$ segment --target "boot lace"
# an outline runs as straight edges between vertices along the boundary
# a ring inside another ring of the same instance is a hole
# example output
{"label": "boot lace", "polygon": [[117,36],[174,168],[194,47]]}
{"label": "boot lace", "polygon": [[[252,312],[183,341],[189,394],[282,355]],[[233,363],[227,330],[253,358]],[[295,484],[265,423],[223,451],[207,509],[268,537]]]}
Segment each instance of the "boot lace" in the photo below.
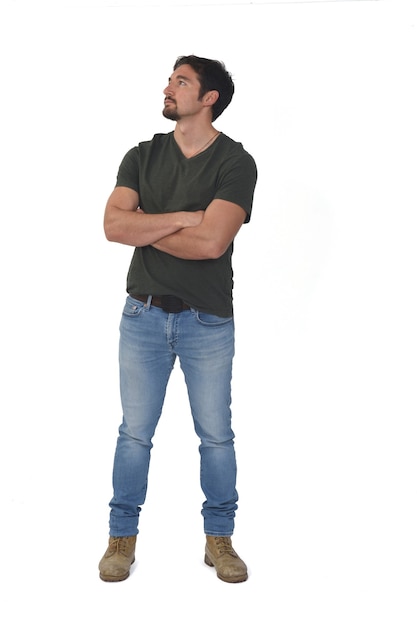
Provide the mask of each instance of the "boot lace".
{"label": "boot lace", "polygon": [[218,548],[220,555],[229,554],[232,556],[237,556],[237,555],[232,546],[231,541],[229,537],[215,537],[215,543],[217,548]]}
{"label": "boot lace", "polygon": [[128,556],[129,549],[128,545],[128,541],[127,537],[113,537],[110,546],[110,548],[116,552],[125,556]]}

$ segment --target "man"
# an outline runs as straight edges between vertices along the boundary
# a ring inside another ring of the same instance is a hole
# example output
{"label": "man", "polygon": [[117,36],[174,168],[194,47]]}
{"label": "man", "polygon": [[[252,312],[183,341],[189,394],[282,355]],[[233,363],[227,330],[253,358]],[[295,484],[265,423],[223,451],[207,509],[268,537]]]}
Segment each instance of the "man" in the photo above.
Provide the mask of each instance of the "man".
{"label": "man", "polygon": [[[106,239],[135,247],[127,279],[127,296],[120,327],[120,384],[123,420],[119,430],[113,469],[113,497],[110,503],[110,535],[108,548],[99,565],[101,579],[108,582],[125,580],[134,561],[140,510],[145,500],[152,439],[162,410],[167,383],[177,356],[185,378],[195,430],[200,440],[201,485],[205,498],[202,509],[206,539],[205,563],[216,568],[217,576],[228,583],[247,580],[247,567],[231,546],[238,495],[236,489],[236,465],[230,407],[234,330],[232,298],[232,258],[233,241],[242,224],[249,221],[257,175],[255,162],[243,147],[214,128],[213,123],[231,101],[234,91],[232,78],[220,62],[193,56],[178,58],[166,88],[163,115],[176,123],[174,132],[159,134],[129,151],[120,165],[116,185],[106,205],[104,225]],[[173,441],[173,456],[180,449],[181,441]]]}

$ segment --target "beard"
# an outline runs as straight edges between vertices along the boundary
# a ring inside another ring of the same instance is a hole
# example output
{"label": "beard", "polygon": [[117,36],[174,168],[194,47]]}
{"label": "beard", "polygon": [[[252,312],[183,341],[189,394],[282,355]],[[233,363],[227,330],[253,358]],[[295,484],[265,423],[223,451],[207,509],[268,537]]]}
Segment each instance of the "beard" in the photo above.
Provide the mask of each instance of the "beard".
{"label": "beard", "polygon": [[[165,106],[162,112],[163,116],[168,119],[173,121],[177,121],[181,118],[180,117],[176,109],[177,108],[172,108]],[[171,100],[169,101],[175,104],[175,102]]]}

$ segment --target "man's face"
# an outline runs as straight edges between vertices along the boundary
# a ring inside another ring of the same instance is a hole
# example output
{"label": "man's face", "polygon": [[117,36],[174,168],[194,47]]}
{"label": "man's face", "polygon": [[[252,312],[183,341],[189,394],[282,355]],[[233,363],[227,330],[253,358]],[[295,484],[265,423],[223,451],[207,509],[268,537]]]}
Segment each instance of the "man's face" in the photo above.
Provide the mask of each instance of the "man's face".
{"label": "man's face", "polygon": [[163,114],[166,118],[177,121],[186,117],[192,116],[199,112],[203,107],[200,97],[200,83],[197,74],[190,65],[180,65],[173,73],[169,79],[168,85],[163,92],[165,96]]}

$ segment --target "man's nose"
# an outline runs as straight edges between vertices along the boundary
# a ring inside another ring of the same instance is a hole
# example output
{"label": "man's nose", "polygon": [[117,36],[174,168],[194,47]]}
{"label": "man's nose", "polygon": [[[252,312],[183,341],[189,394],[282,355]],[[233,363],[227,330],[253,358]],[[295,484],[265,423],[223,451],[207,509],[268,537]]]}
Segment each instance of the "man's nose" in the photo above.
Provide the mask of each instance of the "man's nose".
{"label": "man's nose", "polygon": [[172,87],[169,83],[164,90],[163,91],[163,92],[165,96],[170,95],[172,95],[173,91]]}

